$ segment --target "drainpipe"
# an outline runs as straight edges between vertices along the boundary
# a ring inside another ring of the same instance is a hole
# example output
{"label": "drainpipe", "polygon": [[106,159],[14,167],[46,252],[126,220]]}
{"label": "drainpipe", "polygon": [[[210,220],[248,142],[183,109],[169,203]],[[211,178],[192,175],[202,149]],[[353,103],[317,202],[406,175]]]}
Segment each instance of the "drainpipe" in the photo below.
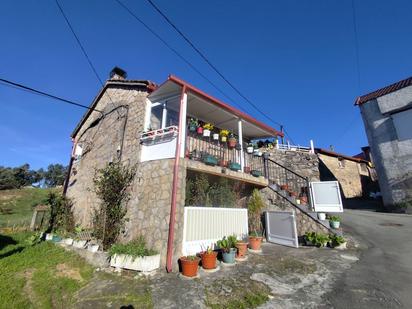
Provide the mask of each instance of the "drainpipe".
{"label": "drainpipe", "polygon": [[169,228],[167,248],[167,252],[166,269],[168,273],[172,271],[173,248],[174,238],[175,220],[178,184],[179,161],[180,161],[181,150],[184,130],[184,125],[186,121],[185,116],[186,118],[186,109],[187,99],[186,88],[185,84],[182,88],[180,105],[179,122],[179,133],[177,139],[176,149],[175,154],[175,159],[173,171],[173,180],[172,189],[171,206],[169,224]]}

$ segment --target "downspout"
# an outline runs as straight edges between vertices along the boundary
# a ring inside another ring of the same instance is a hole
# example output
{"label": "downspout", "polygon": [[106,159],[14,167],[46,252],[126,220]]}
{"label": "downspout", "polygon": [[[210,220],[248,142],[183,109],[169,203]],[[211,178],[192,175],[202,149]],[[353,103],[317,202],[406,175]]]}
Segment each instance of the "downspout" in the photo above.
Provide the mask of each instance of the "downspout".
{"label": "downspout", "polygon": [[184,97],[186,90],[185,84],[182,88],[180,105],[179,124],[179,132],[177,140],[175,155],[175,159],[173,171],[172,195],[171,200],[171,206],[169,224],[168,240],[167,247],[167,251],[166,268],[167,272],[172,272],[173,247],[174,239],[175,221],[176,207],[177,197],[178,175],[179,170],[180,152],[182,140],[182,133],[183,117],[184,117],[183,113]]}

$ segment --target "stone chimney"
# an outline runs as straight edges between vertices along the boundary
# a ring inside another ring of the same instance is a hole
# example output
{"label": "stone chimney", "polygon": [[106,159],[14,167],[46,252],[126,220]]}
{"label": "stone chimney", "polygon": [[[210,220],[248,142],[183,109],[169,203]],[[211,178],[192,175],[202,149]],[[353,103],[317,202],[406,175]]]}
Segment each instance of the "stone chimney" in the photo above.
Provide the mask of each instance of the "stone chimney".
{"label": "stone chimney", "polygon": [[125,80],[127,77],[127,72],[117,66],[113,68],[110,73],[110,79],[113,80]]}

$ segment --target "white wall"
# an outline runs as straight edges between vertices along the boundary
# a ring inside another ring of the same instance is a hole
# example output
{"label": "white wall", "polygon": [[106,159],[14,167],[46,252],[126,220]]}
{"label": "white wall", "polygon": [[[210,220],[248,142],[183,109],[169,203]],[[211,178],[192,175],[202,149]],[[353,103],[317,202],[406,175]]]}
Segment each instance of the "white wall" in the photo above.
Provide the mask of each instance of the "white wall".
{"label": "white wall", "polygon": [[176,145],[177,138],[174,136],[171,140],[163,142],[152,144],[151,145],[143,144],[141,150],[141,162],[164,159],[174,158],[175,157]]}

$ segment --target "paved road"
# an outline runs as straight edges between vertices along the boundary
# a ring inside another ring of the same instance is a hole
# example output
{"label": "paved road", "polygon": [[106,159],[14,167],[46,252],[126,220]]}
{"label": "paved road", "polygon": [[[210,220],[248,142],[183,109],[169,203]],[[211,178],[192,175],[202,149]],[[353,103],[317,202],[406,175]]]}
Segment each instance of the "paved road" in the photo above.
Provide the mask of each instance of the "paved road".
{"label": "paved road", "polygon": [[332,292],[326,294],[324,299],[329,305],[325,307],[344,308],[412,308],[412,216],[380,213],[357,210],[346,210],[342,217],[344,223],[342,227],[360,241],[361,247],[366,247],[362,252],[360,260],[337,281]]}

